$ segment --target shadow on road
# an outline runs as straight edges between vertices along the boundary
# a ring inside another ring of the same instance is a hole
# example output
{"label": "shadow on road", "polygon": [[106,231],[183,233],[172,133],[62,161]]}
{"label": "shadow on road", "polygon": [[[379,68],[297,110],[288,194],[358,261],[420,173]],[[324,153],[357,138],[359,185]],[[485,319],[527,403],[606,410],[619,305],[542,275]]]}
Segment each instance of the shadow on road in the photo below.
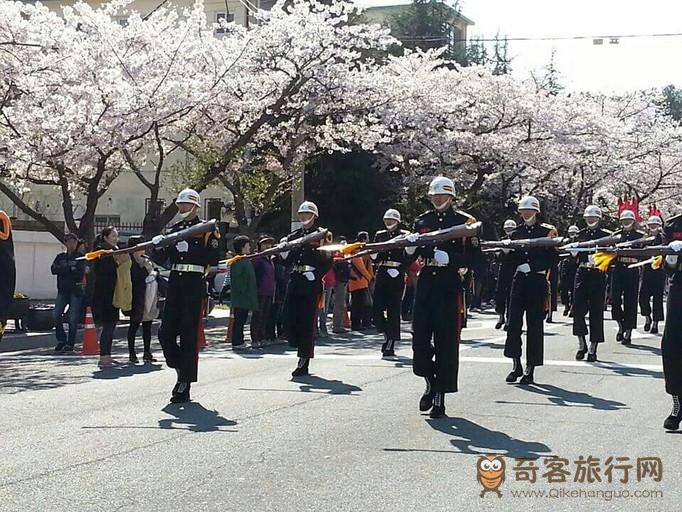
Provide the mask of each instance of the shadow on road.
{"label": "shadow on road", "polygon": [[315,392],[315,390],[327,391],[327,394],[334,395],[351,395],[355,392],[362,391],[362,388],[354,385],[345,383],[339,380],[331,380],[313,375],[292,378],[292,381],[298,384],[301,392]]}
{"label": "shadow on road", "polygon": [[[602,398],[581,392],[572,391],[548,384],[536,384],[529,386],[521,386],[519,389],[544,396],[552,403],[556,405],[571,407],[578,406],[588,406],[593,409],[610,411],[619,410],[627,408],[626,404],[616,401]],[[495,403],[506,403],[498,401]]]}
{"label": "shadow on road", "polygon": [[158,420],[159,428],[164,429],[187,430],[195,432],[237,432],[237,429],[226,429],[221,427],[230,427],[237,424],[235,421],[224,418],[216,410],[208,410],[199,403],[195,402],[191,402],[183,404],[169,404],[161,410],[174,417],[172,418]]}
{"label": "shadow on road", "polygon": [[[472,454],[476,455],[492,453],[496,453],[515,458],[538,458],[543,455],[551,455],[551,449],[543,443],[526,441],[514,438],[503,432],[491,430],[483,426],[466,419],[445,417],[426,421],[431,428],[452,437],[451,442],[455,453]],[[383,451],[392,452],[439,452],[443,450],[387,448]]]}
{"label": "shadow on road", "polygon": [[107,380],[111,380],[125,377],[129,377],[134,375],[145,374],[161,370],[163,366],[159,364],[146,364],[142,365],[125,365],[95,370],[92,375],[93,379]]}

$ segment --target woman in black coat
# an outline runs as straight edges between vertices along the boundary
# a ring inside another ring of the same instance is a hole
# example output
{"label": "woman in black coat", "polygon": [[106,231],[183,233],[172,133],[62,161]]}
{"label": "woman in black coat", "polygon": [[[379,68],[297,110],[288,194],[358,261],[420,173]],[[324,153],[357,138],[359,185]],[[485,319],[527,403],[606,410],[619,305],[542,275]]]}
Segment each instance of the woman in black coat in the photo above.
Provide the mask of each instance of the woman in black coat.
{"label": "woman in black coat", "polygon": [[[119,309],[113,305],[114,293],[117,280],[117,264],[113,257],[102,257],[94,261],[93,268],[93,276],[94,282],[92,304],[93,315],[96,325],[102,328],[100,339],[100,359],[99,368],[109,367],[119,363],[111,358],[111,350],[115,328],[119,318]],[[111,226],[103,229],[95,242],[95,250],[103,249],[112,250],[117,249],[118,233],[115,228]]]}
{"label": "woman in black coat", "polygon": [[[134,364],[139,362],[135,348],[136,335],[140,325],[142,325],[144,354],[143,352],[143,360],[146,364],[156,362],[151,351],[152,320],[158,315],[158,310],[156,305],[157,297],[153,297],[151,310],[146,311],[146,307],[148,289],[147,280],[156,278],[156,273],[151,262],[144,254],[144,250],[132,253],[131,279],[132,283],[132,310],[125,313],[131,318],[127,336],[129,352],[129,363]],[[144,237],[138,236],[129,238],[128,245],[131,246],[144,242]]]}

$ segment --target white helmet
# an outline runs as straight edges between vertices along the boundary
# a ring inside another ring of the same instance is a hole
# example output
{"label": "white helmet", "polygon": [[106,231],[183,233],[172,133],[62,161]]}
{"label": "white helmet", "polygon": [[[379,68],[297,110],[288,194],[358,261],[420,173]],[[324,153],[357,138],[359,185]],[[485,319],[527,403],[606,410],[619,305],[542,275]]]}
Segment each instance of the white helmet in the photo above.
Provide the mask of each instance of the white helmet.
{"label": "white helmet", "polygon": [[455,189],[453,181],[446,177],[440,176],[433,179],[430,184],[428,194],[430,196],[441,194],[446,194],[455,197]]}
{"label": "white helmet", "polygon": [[200,208],[200,198],[199,193],[192,189],[187,188],[181,191],[178,195],[176,200],[176,204],[181,204],[183,203],[188,204],[192,204]]}
{"label": "white helmet", "polygon": [[636,219],[635,214],[632,210],[626,209],[621,212],[619,218],[620,221],[626,220],[630,220],[635,221]]}
{"label": "white helmet", "polygon": [[513,220],[509,219],[504,222],[503,227],[504,230],[513,230],[517,228],[517,223]]}
{"label": "white helmet", "polygon": [[584,212],[583,217],[597,217],[601,219],[602,217],[602,213],[601,208],[595,205],[590,205],[585,208]]}
{"label": "white helmet", "polygon": [[534,210],[540,213],[540,205],[538,199],[532,196],[524,196],[519,202],[518,206],[518,210]]}
{"label": "white helmet", "polygon": [[574,225],[570,225],[568,229],[568,233],[569,235],[573,235],[578,234],[580,230],[578,226]]}
{"label": "white helmet", "polygon": [[653,216],[650,216],[647,222],[647,224],[651,225],[655,225],[662,226],[663,224],[661,217],[656,215],[651,215]]}
{"label": "white helmet", "polygon": [[299,206],[298,211],[299,214],[304,213],[311,213],[315,215],[317,217],[319,217],[319,213],[316,204],[310,201],[305,201]]}
{"label": "white helmet", "polygon": [[388,209],[385,213],[383,217],[383,220],[393,220],[399,223],[401,222],[401,215],[399,211],[395,209]]}

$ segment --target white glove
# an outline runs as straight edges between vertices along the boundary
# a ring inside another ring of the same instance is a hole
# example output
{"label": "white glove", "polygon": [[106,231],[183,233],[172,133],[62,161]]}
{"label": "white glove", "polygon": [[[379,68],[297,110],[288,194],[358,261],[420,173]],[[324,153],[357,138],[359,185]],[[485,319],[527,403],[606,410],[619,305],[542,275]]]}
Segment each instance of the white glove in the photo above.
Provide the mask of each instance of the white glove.
{"label": "white glove", "polygon": [[189,247],[187,241],[183,240],[176,244],[176,250],[181,253],[184,253],[188,251]]}
{"label": "white glove", "polygon": [[458,269],[458,272],[462,277],[465,276],[468,271],[468,268],[465,268],[463,267]]}
{"label": "white glove", "polygon": [[509,254],[511,251],[511,249],[509,249],[503,248],[502,251],[504,254]]}
{"label": "white glove", "polygon": [[378,258],[378,253],[372,253],[371,252],[370,257],[372,260],[376,260],[377,256]]}
{"label": "white glove", "polygon": [[405,247],[405,253],[409,256],[413,255],[416,251],[417,247],[415,246],[408,246],[410,247]]}
{"label": "white glove", "polygon": [[286,247],[286,243],[285,242],[281,242],[274,247],[279,250],[280,250]]}
{"label": "white glove", "polygon": [[440,264],[448,264],[450,260],[449,261],[449,256],[447,252],[440,250],[436,249],[435,251],[434,249],[434,259]]}
{"label": "white glove", "polygon": [[682,252],[682,240],[676,240],[669,243],[668,246],[669,247],[676,252]]}
{"label": "white glove", "polygon": [[309,281],[313,281],[315,280],[315,276],[313,272],[306,272],[302,274],[306,277],[306,279]]}
{"label": "white glove", "polygon": [[391,278],[395,278],[399,276],[400,272],[396,269],[395,268],[391,268],[389,269],[388,269],[387,273]]}
{"label": "white glove", "polygon": [[153,237],[151,241],[152,241],[153,245],[158,245],[164,238],[164,236],[162,235],[157,235]]}
{"label": "white glove", "polygon": [[577,257],[579,253],[576,251],[569,251],[570,255],[574,258],[576,258]]}
{"label": "white glove", "polygon": [[280,252],[279,255],[283,260],[286,260],[289,254],[289,251],[282,251],[284,252]]}
{"label": "white glove", "polygon": [[418,239],[419,238],[419,234],[415,233],[411,233],[406,236],[406,240],[411,243],[415,243]]}
{"label": "white glove", "polygon": [[525,274],[530,272],[532,270],[531,269],[528,263],[524,263],[524,264],[519,265],[516,270],[517,271]]}
{"label": "white glove", "polygon": [[678,262],[678,256],[676,255],[666,255],[665,262],[670,266],[676,266]]}

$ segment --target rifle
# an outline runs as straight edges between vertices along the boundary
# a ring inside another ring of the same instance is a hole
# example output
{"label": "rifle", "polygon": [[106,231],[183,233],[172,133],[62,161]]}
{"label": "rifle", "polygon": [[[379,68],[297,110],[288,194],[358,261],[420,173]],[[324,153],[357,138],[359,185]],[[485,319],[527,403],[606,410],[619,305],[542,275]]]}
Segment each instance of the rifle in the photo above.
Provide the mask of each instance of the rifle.
{"label": "rifle", "polygon": [[217,220],[212,219],[208,221],[203,221],[191,227],[172,233],[163,236],[162,240],[156,244],[151,241],[144,242],[127,248],[114,250],[112,249],[101,249],[87,253],[83,256],[76,259],[78,261],[90,261],[98,259],[105,256],[113,256],[131,253],[152,248],[160,248],[169,246],[186,239],[209,232],[217,230]]}
{"label": "rifle", "polygon": [[496,241],[484,241],[480,243],[484,251],[491,250],[502,250],[506,249],[511,250],[517,250],[543,248],[556,248],[565,243],[565,239],[560,237],[541,237],[537,238],[529,239],[510,240],[508,239]]}
{"label": "rifle", "polygon": [[321,247],[319,250],[330,251],[338,251],[344,255],[349,255],[359,249],[363,250],[359,253],[352,254],[352,257],[398,249],[403,249],[407,247],[419,247],[436,245],[442,242],[458,239],[477,237],[480,233],[482,222],[478,221],[470,224],[463,224],[421,234],[415,242],[409,242],[406,235],[400,235],[384,242],[368,243],[362,242],[358,242],[342,245],[338,244]]}
{"label": "rifle", "polygon": [[614,249],[643,248],[649,244],[656,241],[656,237],[643,237],[628,241],[602,246],[597,245],[589,247],[577,247],[565,246],[564,248],[570,252],[610,252]]}
{"label": "rifle", "polygon": [[628,268],[634,268],[651,263],[654,268],[658,268],[662,264],[663,256],[672,255],[679,255],[680,253],[675,251],[666,245],[658,245],[638,248],[632,247],[605,247],[600,249],[594,256],[596,267],[605,272],[616,257],[620,256],[631,257],[644,257],[650,259],[629,265]]}
{"label": "rifle", "polygon": [[616,235],[609,235],[597,239],[579,242],[575,242],[569,243],[561,247],[562,250],[566,250],[575,251],[576,249],[580,252],[586,252],[585,249],[590,249],[599,246],[610,246],[619,243],[621,239],[621,235],[620,234]]}
{"label": "rifle", "polygon": [[236,255],[226,260],[219,261],[224,264],[231,265],[242,259],[251,259],[262,256],[268,256],[278,254],[282,252],[287,252],[291,250],[302,246],[308,244],[322,240],[328,235],[328,230],[324,229],[324,230],[314,232],[299,238],[289,241],[283,243],[260,252],[246,255]]}

